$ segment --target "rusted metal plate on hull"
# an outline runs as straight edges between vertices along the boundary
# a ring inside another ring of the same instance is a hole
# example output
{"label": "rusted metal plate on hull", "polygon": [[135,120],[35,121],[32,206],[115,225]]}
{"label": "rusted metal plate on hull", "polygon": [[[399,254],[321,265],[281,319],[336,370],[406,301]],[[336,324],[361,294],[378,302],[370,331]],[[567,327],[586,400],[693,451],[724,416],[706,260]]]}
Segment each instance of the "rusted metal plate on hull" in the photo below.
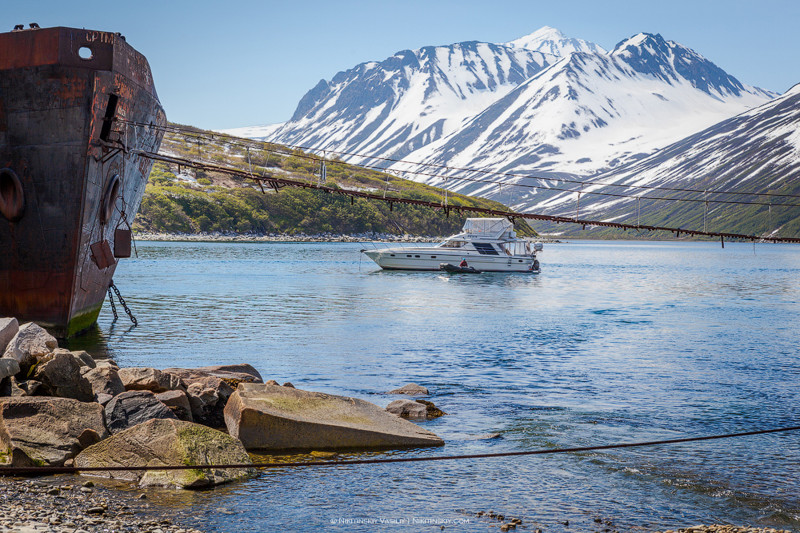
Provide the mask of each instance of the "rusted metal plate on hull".
{"label": "rusted metal plate on hull", "polygon": [[[0,218],[0,313],[46,324],[62,335],[75,329],[74,324],[91,325],[103,300],[116,266],[112,253],[116,228],[130,226],[138,209],[152,161],[124,154],[130,150],[158,148],[162,134],[154,128],[140,128],[136,131],[120,131],[108,117],[162,126],[167,122],[152,85],[152,79],[146,60],[116,34],[63,28],[0,34],[0,168],[10,167],[20,178],[26,201],[25,214],[16,221]],[[110,258],[103,269],[93,262],[90,245],[107,240]],[[109,181],[115,179],[119,182],[118,195],[107,194]],[[89,48],[92,59],[79,57],[80,48]],[[101,209],[108,216],[100,218]]]}
{"label": "rusted metal plate on hull", "polygon": [[[118,34],[61,27],[10,32],[0,34],[0,70],[25,68],[48,65],[72,66],[98,70],[111,70],[113,66],[115,40],[122,39]],[[89,51],[81,51],[82,47]]]}

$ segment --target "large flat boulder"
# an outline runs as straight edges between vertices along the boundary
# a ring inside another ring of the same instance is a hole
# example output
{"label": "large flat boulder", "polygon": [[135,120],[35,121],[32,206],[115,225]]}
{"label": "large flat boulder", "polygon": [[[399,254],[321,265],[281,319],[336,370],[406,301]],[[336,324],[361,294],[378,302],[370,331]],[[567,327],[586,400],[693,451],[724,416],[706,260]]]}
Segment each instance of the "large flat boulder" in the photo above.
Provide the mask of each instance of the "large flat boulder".
{"label": "large flat boulder", "polygon": [[0,464],[15,466],[62,466],[66,460],[74,457],[86,447],[108,436],[103,419],[103,409],[99,404],[82,402],[73,399],[48,397],[25,397],[0,398]]}
{"label": "large flat boulder", "polygon": [[176,415],[166,405],[159,401],[151,391],[127,391],[112,398],[105,406],[106,423],[110,433],[115,434],[134,426],[153,419],[177,419]]}
{"label": "large flat boulder", "polygon": [[120,368],[118,374],[126,390],[148,390],[155,393],[159,393],[172,390],[184,389],[184,385],[178,377],[171,373],[163,372],[155,368],[141,367],[131,367],[129,368]]}
{"label": "large flat boulder", "polygon": [[41,357],[34,371],[33,378],[41,383],[38,394],[42,395],[72,398],[82,401],[89,402],[95,400],[91,385],[87,379],[81,375],[81,366],[73,355],[68,351],[58,351]]}
{"label": "large flat boulder", "polygon": [[[186,421],[156,419],[134,426],[86,449],[75,458],[75,466],[79,468],[93,467],[195,465],[214,464],[253,464],[241,442],[222,432]],[[245,467],[236,469],[203,469],[140,471],[100,471],[86,472],[81,475],[104,477],[136,482],[141,486],[157,486],[187,488],[202,488],[253,475],[254,469]]]}
{"label": "large flat boulder", "polygon": [[29,372],[30,368],[37,363],[38,358],[50,353],[58,347],[57,340],[43,328],[34,323],[26,323],[19,327],[19,330],[9,342],[5,350],[3,357],[16,359],[21,368],[21,372],[25,375]]}
{"label": "large flat boulder", "polygon": [[8,344],[17,333],[19,329],[19,325],[17,319],[12,317],[0,318],[0,354],[4,353]]}
{"label": "large flat boulder", "polygon": [[444,445],[444,441],[434,434],[408,421],[391,414],[374,404],[358,399],[300,390],[276,385],[242,383],[231,397],[225,409],[225,421],[230,434],[240,439],[247,449],[260,450],[368,448],[388,448]]}

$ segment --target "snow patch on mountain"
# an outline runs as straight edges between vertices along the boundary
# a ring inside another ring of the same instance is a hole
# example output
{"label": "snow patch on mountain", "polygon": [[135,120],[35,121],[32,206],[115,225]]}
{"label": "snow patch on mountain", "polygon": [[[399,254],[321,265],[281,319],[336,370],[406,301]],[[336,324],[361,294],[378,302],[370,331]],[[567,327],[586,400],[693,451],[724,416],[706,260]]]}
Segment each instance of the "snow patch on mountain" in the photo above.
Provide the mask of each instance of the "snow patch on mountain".
{"label": "snow patch on mountain", "polygon": [[285,123],[278,123],[269,125],[259,126],[244,127],[219,130],[220,133],[238,137],[249,138],[254,139],[258,138],[263,139],[271,139],[275,134],[279,130],[283,127]]}

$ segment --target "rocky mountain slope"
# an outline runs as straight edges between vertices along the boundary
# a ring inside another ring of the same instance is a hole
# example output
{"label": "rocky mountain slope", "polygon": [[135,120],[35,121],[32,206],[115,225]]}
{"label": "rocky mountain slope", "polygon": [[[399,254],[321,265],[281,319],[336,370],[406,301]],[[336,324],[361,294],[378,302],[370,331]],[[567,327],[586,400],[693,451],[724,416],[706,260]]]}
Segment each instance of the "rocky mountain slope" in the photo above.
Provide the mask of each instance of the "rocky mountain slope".
{"label": "rocky mountain slope", "polygon": [[[669,222],[669,226],[716,231],[727,231],[769,236],[800,236],[800,83],[778,98],[685,138],[638,162],[592,177],[591,181],[618,185],[589,185],[584,188],[581,212],[586,218],[599,218],[631,223],[654,224]],[[530,193],[528,204],[538,212],[548,206],[551,213],[572,216],[576,210],[577,194],[538,189]],[[634,189],[620,186],[643,185],[663,187],[690,188],[700,192]],[[634,194],[642,199],[603,196],[591,193],[618,193],[622,191]],[[670,202],[651,198],[665,197],[700,200],[695,202]],[[748,205],[724,204],[729,201],[748,202]],[[565,188],[577,188],[572,184]]]}
{"label": "rocky mountain slope", "polygon": [[[658,35],[640,34],[619,43],[609,54],[575,52],[542,70],[470,120],[457,132],[416,152],[413,156],[425,162],[472,168],[488,168],[501,172],[522,172],[588,176],[643,157],[668,144],[722,120],[770,100],[773,94],[744,85],[695,52]],[[487,191],[467,185],[454,189],[483,195]]]}
{"label": "rocky mountain slope", "polygon": [[[303,97],[289,122],[261,129],[251,127],[229,132],[319,150],[341,151],[345,161],[375,164],[374,156],[462,167],[578,175],[590,175],[645,156],[685,136],[765,102],[777,95],[743,84],[694,51],[658,35],[640,34],[622,41],[610,53],[587,41],[569,38],[552,28],[543,28],[530,35],[502,44],[472,42],[402,51],[381,62],[366,62],[320,83]],[[449,180],[448,187],[482,195],[488,192]],[[391,166],[396,171],[410,171],[418,168],[400,163]],[[436,176],[418,176],[419,181],[435,182]]]}

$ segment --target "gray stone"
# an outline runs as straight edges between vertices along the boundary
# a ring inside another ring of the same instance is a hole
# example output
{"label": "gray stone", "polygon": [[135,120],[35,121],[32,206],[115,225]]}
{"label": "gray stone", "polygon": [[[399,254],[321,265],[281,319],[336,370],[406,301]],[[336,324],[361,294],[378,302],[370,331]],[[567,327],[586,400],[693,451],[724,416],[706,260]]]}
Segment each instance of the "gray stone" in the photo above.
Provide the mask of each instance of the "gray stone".
{"label": "gray stone", "polygon": [[[222,432],[186,421],[174,420],[151,420],[116,434],[106,440],[88,448],[76,457],[75,464],[77,468],[124,466],[150,466],[224,464],[253,464],[241,442]],[[154,486],[189,488],[199,488],[211,486],[253,475],[254,469],[246,467],[237,469],[196,469],[137,472],[133,471],[100,471],[83,474],[137,482],[143,487]]]}
{"label": "gray stone", "polygon": [[96,396],[103,394],[114,396],[122,393],[126,390],[115,368],[110,366],[101,366],[89,370],[83,373],[83,377],[90,383],[92,391]]}
{"label": "gray stone", "polygon": [[178,390],[174,390],[157,394],[156,398],[170,408],[179,419],[192,422],[193,421],[192,410],[188,396],[185,392]]}
{"label": "gray stone", "polygon": [[405,385],[398,389],[387,392],[387,394],[403,394],[415,396],[428,395],[429,393],[428,389],[415,383],[410,383]]}
{"label": "gray stone", "polygon": [[11,340],[17,334],[19,327],[17,319],[12,317],[7,318],[0,318],[0,354],[4,353],[7,346]]}
{"label": "gray stone", "polygon": [[81,375],[80,366],[70,352],[55,352],[42,357],[35,369],[33,378],[41,382],[40,394],[75,399],[89,402],[95,400],[91,385],[87,379]]}
{"label": "gray stone", "polygon": [[431,419],[439,417],[448,414],[436,407],[434,403],[426,400],[418,399],[417,398],[416,402],[426,406],[426,418]]}
{"label": "gray stone", "polygon": [[229,433],[241,440],[247,449],[279,450],[292,449],[319,449],[430,446],[440,446],[445,443],[434,434],[387,412],[376,405],[359,399],[325,394],[272,385],[242,383],[231,397],[225,409],[225,419]]}
{"label": "gray stone", "polygon": [[147,390],[157,393],[164,392],[168,390],[176,390],[185,388],[180,378],[168,372],[163,372],[154,368],[140,367],[120,368],[118,374],[126,390],[130,391],[135,390]]}
{"label": "gray stone", "polygon": [[159,401],[151,391],[128,391],[114,397],[105,406],[106,423],[110,432],[114,434],[141,423],[154,419],[177,419],[174,413],[165,405]]}
{"label": "gray stone", "polygon": [[71,351],[64,348],[56,348],[52,353],[65,353],[69,354],[76,359],[76,361],[81,367],[85,367],[91,369],[96,367],[96,364],[92,356],[88,354],[88,352],[82,350],[76,351]]}
{"label": "gray stone", "polygon": [[222,365],[188,369],[174,368],[165,369],[163,373],[169,373],[180,378],[185,385],[191,406],[193,421],[215,428],[225,428],[224,408],[239,383],[259,383],[263,381],[257,370],[247,363],[238,365]]}
{"label": "gray stone", "polygon": [[101,405],[105,406],[114,396],[104,393],[99,393],[97,394],[96,395],[96,401]]}
{"label": "gray stone", "polygon": [[397,416],[404,418],[427,419],[427,407],[423,404],[407,399],[393,400],[386,408],[387,411]]}
{"label": "gray stone", "polygon": [[219,394],[215,388],[205,386],[203,382],[195,382],[188,386],[186,391],[193,419],[197,422],[212,427],[224,427],[224,408],[228,398],[221,399]]}
{"label": "gray stone", "polygon": [[72,399],[49,397],[17,397],[0,399],[0,463],[13,466],[62,465],[84,448],[108,436],[103,420],[103,411],[101,406],[95,403],[87,403]]}
{"label": "gray stone", "polygon": [[44,329],[34,323],[27,323],[20,326],[16,334],[9,342],[4,353],[3,357],[15,359],[19,363],[22,375],[28,375],[29,370],[37,363],[38,358],[50,353],[58,346],[56,339]]}
{"label": "gray stone", "polygon": [[176,375],[184,381],[188,387],[195,379],[209,376],[219,378],[228,382],[234,390],[240,382],[259,383],[263,382],[261,375],[255,368],[248,364],[237,364],[235,365],[226,365],[210,366],[190,369],[172,368],[165,369],[164,372],[168,372]]}
{"label": "gray stone", "polygon": [[113,359],[107,358],[101,359],[94,359],[96,367],[112,367],[119,371],[119,366]]}
{"label": "gray stone", "polygon": [[4,379],[4,378],[16,375],[20,372],[20,367],[18,362],[16,359],[8,358],[0,358],[0,380]]}

